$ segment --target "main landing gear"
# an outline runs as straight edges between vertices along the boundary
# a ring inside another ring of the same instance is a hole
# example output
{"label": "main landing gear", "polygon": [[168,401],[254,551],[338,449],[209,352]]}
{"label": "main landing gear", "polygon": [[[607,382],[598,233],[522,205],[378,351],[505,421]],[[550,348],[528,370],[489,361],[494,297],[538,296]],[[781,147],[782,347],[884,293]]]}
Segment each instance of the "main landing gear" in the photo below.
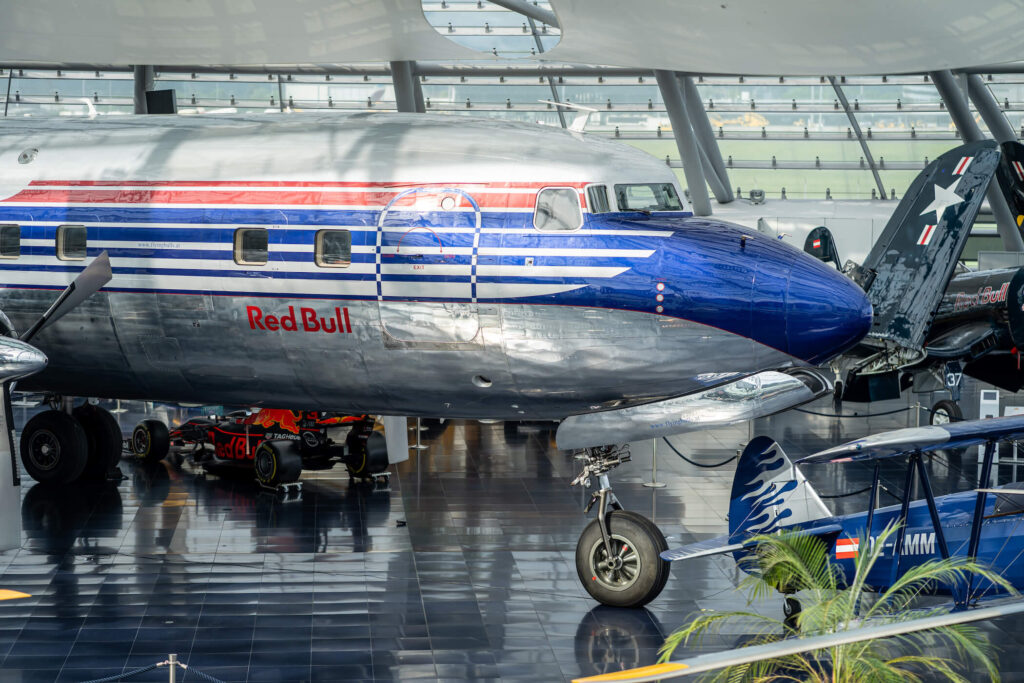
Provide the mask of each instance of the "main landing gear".
{"label": "main landing gear", "polygon": [[666,584],[670,569],[668,562],[659,556],[668,546],[663,534],[653,522],[635,512],[624,510],[612,491],[607,475],[610,470],[631,459],[628,447],[606,446],[586,449],[577,457],[584,462],[583,471],[571,484],[590,486],[592,476],[598,477],[600,489],[593,493],[585,511],[589,512],[596,503],[598,508],[597,517],[588,524],[581,535],[576,548],[576,565],[578,576],[589,594],[604,605],[620,607],[641,607],[657,597]]}
{"label": "main landing gear", "polygon": [[27,423],[22,431],[20,442],[21,460],[30,477],[41,483],[67,484],[78,481],[102,481],[114,473],[121,454],[122,444],[120,429],[114,417],[105,409],[86,403],[69,412],[53,408],[37,414]]}

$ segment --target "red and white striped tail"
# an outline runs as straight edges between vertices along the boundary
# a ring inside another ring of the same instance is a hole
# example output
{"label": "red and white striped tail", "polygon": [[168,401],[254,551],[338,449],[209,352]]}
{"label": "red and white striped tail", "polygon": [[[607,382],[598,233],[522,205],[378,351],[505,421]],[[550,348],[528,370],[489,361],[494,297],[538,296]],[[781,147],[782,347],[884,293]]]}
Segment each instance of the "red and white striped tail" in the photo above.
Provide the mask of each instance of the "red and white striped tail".
{"label": "red and white striped tail", "polygon": [[927,246],[930,242],[935,232],[936,225],[925,225],[917,242],[917,246]]}
{"label": "red and white striped tail", "polygon": [[852,559],[857,557],[859,548],[859,539],[840,538],[836,540],[835,553],[837,559]]}
{"label": "red and white striped tail", "polygon": [[1018,179],[1024,181],[1024,165],[1019,161],[1011,161],[1012,165],[1018,175]]}
{"label": "red and white striped tail", "polygon": [[962,175],[967,169],[974,157],[962,157],[960,161],[955,168],[952,175]]}

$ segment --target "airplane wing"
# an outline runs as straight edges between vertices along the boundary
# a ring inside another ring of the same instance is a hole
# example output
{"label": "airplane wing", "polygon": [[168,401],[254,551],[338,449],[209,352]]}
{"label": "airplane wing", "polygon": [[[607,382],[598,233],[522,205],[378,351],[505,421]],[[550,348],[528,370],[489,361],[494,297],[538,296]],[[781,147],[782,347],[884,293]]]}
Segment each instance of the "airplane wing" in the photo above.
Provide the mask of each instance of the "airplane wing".
{"label": "airplane wing", "polygon": [[872,435],[830,448],[798,460],[796,464],[836,462],[849,462],[894,457],[917,452],[927,452],[1024,437],[1024,416],[1007,416],[1001,417],[921,427],[901,429]]}
{"label": "airplane wing", "polygon": [[[755,544],[749,539],[730,543],[730,537],[726,535],[689,544],[664,551],[660,554],[661,558],[667,561],[672,561],[697,558],[727,553],[751,547]],[[789,531],[797,536],[808,535],[822,536],[843,531],[840,524],[829,524],[820,527],[805,529],[794,529]]]}
{"label": "airplane wing", "polygon": [[941,627],[995,618],[1024,612],[1024,601],[1017,601],[986,607],[938,614],[910,620],[871,625],[818,636],[789,638],[772,643],[700,655],[691,658],[623,671],[575,679],[572,683],[596,683],[610,681],[621,683],[638,683],[668,679],[701,673],[725,667],[769,659],[873,639],[884,638]]}

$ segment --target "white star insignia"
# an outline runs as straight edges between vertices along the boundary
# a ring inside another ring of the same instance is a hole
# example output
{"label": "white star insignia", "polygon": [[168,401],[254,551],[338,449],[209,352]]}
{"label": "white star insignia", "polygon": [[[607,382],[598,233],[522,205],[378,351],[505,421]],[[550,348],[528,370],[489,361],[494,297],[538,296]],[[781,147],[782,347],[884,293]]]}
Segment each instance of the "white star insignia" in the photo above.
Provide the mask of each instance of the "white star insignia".
{"label": "white star insignia", "polygon": [[940,221],[946,208],[963,202],[964,198],[956,194],[956,190],[962,178],[962,176],[948,187],[944,188],[937,184],[934,185],[934,200],[920,215],[924,215],[935,210],[936,216],[936,224]]}

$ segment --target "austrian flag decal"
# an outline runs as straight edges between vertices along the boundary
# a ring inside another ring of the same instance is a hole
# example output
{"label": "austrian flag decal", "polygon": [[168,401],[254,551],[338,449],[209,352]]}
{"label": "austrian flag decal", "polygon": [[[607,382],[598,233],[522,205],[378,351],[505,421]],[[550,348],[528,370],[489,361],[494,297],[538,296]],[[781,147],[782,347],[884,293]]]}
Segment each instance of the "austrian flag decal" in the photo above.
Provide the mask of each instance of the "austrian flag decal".
{"label": "austrian flag decal", "polygon": [[858,556],[859,540],[846,538],[841,538],[836,541],[835,551],[837,559],[853,559]]}

